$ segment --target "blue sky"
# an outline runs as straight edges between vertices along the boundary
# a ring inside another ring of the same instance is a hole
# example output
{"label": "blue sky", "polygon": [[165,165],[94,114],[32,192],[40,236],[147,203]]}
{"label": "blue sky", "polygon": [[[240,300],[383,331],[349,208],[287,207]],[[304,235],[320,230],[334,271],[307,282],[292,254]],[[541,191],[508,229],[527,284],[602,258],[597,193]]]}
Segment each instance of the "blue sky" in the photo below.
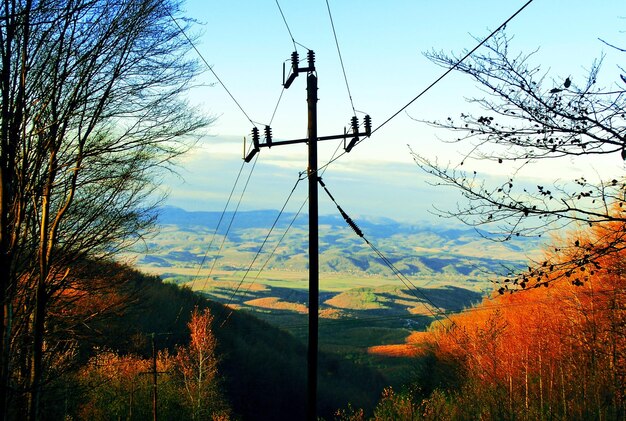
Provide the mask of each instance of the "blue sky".
{"label": "blue sky", "polygon": [[[473,48],[476,42],[472,36],[484,37],[523,5],[526,1],[375,1],[329,0],[330,7],[355,108],[371,115],[374,128],[397,111],[444,71],[423,57],[422,52],[432,49],[455,52]],[[348,212],[417,221],[431,218],[427,210],[433,206],[451,206],[460,198],[456,192],[433,188],[412,162],[408,147],[444,162],[455,162],[462,150],[439,141],[448,135],[415,123],[409,116],[427,119],[444,119],[469,109],[464,99],[477,93],[472,80],[453,73],[368,139],[328,168],[324,176],[336,197]],[[209,2],[194,0],[186,2],[187,15],[201,22],[198,49],[252,120],[262,125],[269,122],[282,89],[282,63],[288,59],[294,47],[275,0]],[[591,62],[603,52],[607,54],[603,73],[608,81],[619,79],[617,64],[623,57],[603,45],[598,37],[623,46],[626,10],[622,1],[578,1],[536,0],[507,26],[507,33],[514,36],[513,49],[526,52],[539,48],[534,61],[557,80],[569,76],[582,79]],[[190,101],[217,119],[195,151],[181,161],[184,180],[167,179],[171,193],[169,203],[192,210],[222,210],[240,168],[243,136],[248,136],[252,125],[210,72],[206,72],[191,93]],[[318,132],[320,136],[341,133],[353,114],[341,68],[325,0],[305,1],[278,1],[296,42],[314,50],[319,81]],[[263,149],[242,204],[245,209],[280,208],[306,164],[306,145]],[[278,139],[301,138],[307,136],[305,78],[300,76],[283,96],[272,123],[274,137]],[[337,146],[335,140],[320,144],[320,165],[331,157]],[[287,210],[297,209],[306,196],[306,183],[301,183]],[[334,208],[321,197],[321,213],[332,213]],[[564,162],[564,166],[579,167],[578,163]],[[297,46],[302,58],[307,50]]]}

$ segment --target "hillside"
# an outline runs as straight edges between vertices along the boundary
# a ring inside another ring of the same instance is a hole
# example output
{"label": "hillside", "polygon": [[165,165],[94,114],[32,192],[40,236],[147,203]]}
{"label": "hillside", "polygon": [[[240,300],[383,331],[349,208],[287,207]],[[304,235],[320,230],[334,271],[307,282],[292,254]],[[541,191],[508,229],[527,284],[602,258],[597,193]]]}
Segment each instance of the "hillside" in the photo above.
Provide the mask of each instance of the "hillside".
{"label": "hillside", "polygon": [[[194,306],[208,307],[215,318],[213,330],[218,342],[219,372],[226,395],[236,415],[242,419],[267,420],[282,420],[303,419],[306,406],[306,350],[303,344],[288,334],[244,312],[232,312],[218,303],[203,299],[190,291],[171,284],[166,284],[155,278],[134,273],[134,287],[137,292],[134,304],[120,317],[108,321],[106,328],[107,335],[102,337],[98,346],[122,352],[138,352],[148,357],[151,352],[149,340],[137,340],[149,336],[151,332],[168,332],[157,337],[157,347],[173,349],[189,340],[186,325]],[[351,402],[362,407],[372,409],[386,383],[381,375],[375,371],[341,358],[321,353],[319,367],[319,412],[330,420],[333,412]]]}

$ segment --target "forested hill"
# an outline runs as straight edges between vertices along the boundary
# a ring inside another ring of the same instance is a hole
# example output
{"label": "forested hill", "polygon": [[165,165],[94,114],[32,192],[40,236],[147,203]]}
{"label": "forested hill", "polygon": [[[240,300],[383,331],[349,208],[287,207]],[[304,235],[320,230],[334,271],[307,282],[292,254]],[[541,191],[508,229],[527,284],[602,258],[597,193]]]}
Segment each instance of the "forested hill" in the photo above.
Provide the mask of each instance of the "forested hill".
{"label": "forested hill", "polygon": [[[219,381],[234,415],[243,419],[266,420],[282,420],[303,419],[306,406],[306,348],[302,343],[283,331],[245,313],[231,312],[220,304],[202,298],[187,289],[163,283],[157,278],[149,277],[133,271],[126,271],[128,277],[134,277],[133,288],[136,292],[134,305],[129,307],[122,317],[107,322],[106,330],[107,334],[99,339],[99,346],[123,353],[132,352],[149,356],[151,352],[149,340],[140,341],[136,338],[149,337],[152,332],[167,332],[158,336],[156,342],[159,349],[169,348],[171,352],[179,345],[189,341],[188,324],[193,307],[209,308],[214,317],[212,329],[217,340]],[[332,419],[332,413],[350,402],[364,408],[373,408],[385,384],[380,374],[338,357],[321,354],[320,359],[320,414]],[[137,349],[138,343],[144,346]]]}

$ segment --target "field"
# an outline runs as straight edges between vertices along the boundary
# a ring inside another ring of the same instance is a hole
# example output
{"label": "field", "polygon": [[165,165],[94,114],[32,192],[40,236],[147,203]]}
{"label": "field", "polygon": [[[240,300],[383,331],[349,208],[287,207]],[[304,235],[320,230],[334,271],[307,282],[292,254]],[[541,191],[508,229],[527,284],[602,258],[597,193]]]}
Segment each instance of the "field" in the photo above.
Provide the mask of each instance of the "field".
{"label": "field", "polygon": [[[493,290],[493,282],[502,272],[524,265],[523,250],[534,250],[535,243],[503,244],[488,240],[472,230],[450,229],[430,225],[414,226],[388,220],[378,221],[367,220],[358,222],[368,238],[390,260],[401,275],[397,276],[339,217],[321,217],[320,222],[320,348],[374,366],[383,366],[390,379],[399,382],[407,373],[407,344],[415,343],[416,332],[422,331],[445,313],[457,312],[478,302]],[[208,212],[187,212],[174,208],[165,208],[161,216],[162,231],[147,243],[147,248],[128,256],[143,272],[159,275],[165,281],[182,285],[234,309],[250,312],[306,341],[307,335],[308,270],[306,219],[299,218],[285,234],[290,215],[278,223],[272,236],[267,234],[276,214],[268,211],[239,213],[229,232],[214,229],[220,214]],[[388,360],[389,355],[399,357],[396,362]]]}

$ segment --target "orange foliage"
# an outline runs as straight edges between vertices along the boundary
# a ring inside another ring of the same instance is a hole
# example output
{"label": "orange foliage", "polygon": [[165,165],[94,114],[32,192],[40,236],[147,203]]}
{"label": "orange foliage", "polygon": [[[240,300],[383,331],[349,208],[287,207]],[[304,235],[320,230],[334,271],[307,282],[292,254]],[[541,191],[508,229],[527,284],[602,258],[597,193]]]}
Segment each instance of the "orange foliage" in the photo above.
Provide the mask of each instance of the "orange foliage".
{"label": "orange foliage", "polygon": [[215,351],[217,343],[211,328],[213,317],[208,308],[201,312],[195,307],[188,325],[190,332],[190,344],[185,347],[179,347],[175,358],[177,371],[180,373],[185,391],[186,402],[194,420],[202,420],[209,419],[214,415],[218,415],[223,411],[221,398],[217,383],[217,357]]}
{"label": "orange foliage", "polygon": [[428,344],[429,334],[426,332],[416,332],[411,333],[406,339],[404,344],[396,344],[373,346],[368,348],[368,353],[381,356],[392,357],[416,357],[422,355],[424,355],[429,347]]}
{"label": "orange foliage", "polygon": [[626,284],[624,260],[626,256],[626,242],[624,224],[614,223],[596,227],[565,240],[563,247],[556,247],[546,254],[546,260],[527,272],[533,275],[524,278],[526,290],[485,300],[482,304],[452,317],[443,326],[435,324],[430,339],[438,358],[457,361],[463,368],[469,378],[491,388],[505,389],[509,407],[527,408],[538,402],[542,412],[547,407],[563,416],[584,417],[588,414],[615,408],[623,411],[626,379]]}
{"label": "orange foliage", "polygon": [[[219,389],[216,348],[217,342],[211,328],[213,318],[208,309],[201,312],[196,308],[193,312],[188,325],[190,332],[189,344],[177,347],[175,355],[171,355],[167,350],[159,351],[156,356],[156,364],[159,411],[164,419],[223,420],[229,419],[229,408]],[[122,355],[112,352],[103,352],[90,359],[87,365],[82,368],[78,376],[79,382],[86,392],[79,410],[80,419],[106,420],[111,419],[149,419],[152,414],[152,393],[154,389],[153,376],[154,370],[152,358],[143,358],[131,355]]]}

